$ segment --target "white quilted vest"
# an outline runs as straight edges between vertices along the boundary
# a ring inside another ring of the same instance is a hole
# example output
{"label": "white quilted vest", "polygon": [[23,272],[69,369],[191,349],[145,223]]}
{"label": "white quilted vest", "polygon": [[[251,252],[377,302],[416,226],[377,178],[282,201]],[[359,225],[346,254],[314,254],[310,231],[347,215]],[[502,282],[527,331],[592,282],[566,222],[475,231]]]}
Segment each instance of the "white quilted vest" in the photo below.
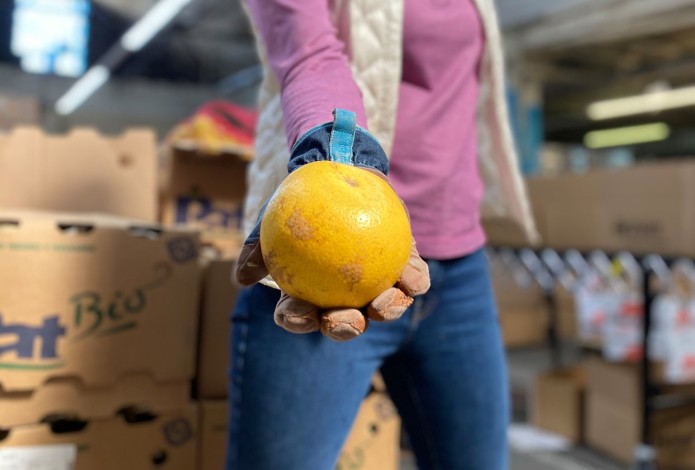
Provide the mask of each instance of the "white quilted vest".
{"label": "white quilted vest", "polygon": [[[390,155],[396,118],[398,92],[402,62],[403,0],[327,0],[331,5],[333,19],[340,37],[347,45],[353,76],[361,91],[367,115],[369,131],[379,140],[387,155]],[[504,89],[504,69],[501,39],[493,0],[475,0],[484,28],[486,43],[481,64],[481,89],[478,106],[478,125],[480,168],[486,187],[483,208],[483,217],[507,218],[517,223],[532,243],[538,238],[519,169],[510,131]],[[261,41],[259,41],[259,51],[264,68],[264,77],[259,96],[259,114],[255,144],[255,157],[248,170],[248,190],[245,202],[244,228],[247,235],[255,224],[261,207],[286,176],[289,153],[282,115],[279,88],[274,74],[267,62]]]}

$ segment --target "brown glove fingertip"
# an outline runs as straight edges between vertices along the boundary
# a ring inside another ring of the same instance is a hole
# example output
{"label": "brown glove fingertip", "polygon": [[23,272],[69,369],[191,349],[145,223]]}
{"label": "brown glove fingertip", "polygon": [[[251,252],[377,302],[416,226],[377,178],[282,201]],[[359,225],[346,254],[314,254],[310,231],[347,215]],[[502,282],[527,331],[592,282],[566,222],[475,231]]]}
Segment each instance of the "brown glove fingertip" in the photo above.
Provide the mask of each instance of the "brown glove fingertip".
{"label": "brown glove fingertip", "polygon": [[326,336],[336,341],[346,341],[354,338],[365,332],[368,326],[368,319],[359,310],[353,309],[338,309],[334,310],[329,310],[323,313],[321,317],[321,332]]}
{"label": "brown glove fingertip", "polygon": [[394,287],[386,290],[370,303],[367,309],[367,315],[370,320],[379,321],[392,321],[401,317],[413,302],[412,297],[407,296],[404,292],[399,289]]}
{"label": "brown glove fingertip", "polygon": [[292,333],[299,334],[304,334],[314,332],[319,330],[321,325],[320,314],[317,307],[305,301],[293,298],[283,293],[280,300],[276,306],[274,314],[274,320],[277,325]]}

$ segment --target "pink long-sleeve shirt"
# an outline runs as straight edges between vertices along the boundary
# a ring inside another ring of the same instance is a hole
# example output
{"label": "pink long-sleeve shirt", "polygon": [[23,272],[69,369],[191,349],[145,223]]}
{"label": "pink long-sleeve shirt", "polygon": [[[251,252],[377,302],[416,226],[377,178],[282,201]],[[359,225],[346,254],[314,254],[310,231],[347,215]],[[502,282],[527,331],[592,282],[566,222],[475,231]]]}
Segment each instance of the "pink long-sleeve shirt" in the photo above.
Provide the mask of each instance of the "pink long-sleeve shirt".
{"label": "pink long-sleeve shirt", "polygon": [[[476,111],[479,82],[478,66],[484,43],[482,26],[473,0],[405,0],[403,42],[403,67],[389,177],[396,191],[408,207],[414,237],[421,255],[426,258],[449,259],[469,254],[484,245],[485,238],[480,221],[480,205],[483,189],[477,163]],[[248,0],[249,8],[264,42],[267,55],[280,84],[284,119],[290,146],[305,132],[316,125],[332,120],[332,112],[335,107],[356,111],[358,124],[368,130],[364,107],[359,89],[352,77],[344,43],[339,40],[330,18],[328,0]]]}

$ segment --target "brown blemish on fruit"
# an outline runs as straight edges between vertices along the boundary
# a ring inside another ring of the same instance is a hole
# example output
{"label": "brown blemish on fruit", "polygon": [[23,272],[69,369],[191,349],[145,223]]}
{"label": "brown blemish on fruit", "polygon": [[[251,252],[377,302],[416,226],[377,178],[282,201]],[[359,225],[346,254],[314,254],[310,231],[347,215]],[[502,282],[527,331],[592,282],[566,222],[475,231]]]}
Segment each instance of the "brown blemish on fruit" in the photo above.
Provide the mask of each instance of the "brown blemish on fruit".
{"label": "brown blemish on fruit", "polygon": [[286,224],[294,238],[301,240],[308,240],[312,238],[314,234],[314,230],[310,223],[303,217],[299,209],[295,209],[287,220]]}
{"label": "brown blemish on fruit", "polygon": [[344,176],[343,179],[346,183],[352,187],[357,187],[361,184],[358,181],[348,176]]}
{"label": "brown blemish on fruit", "polygon": [[356,263],[343,264],[339,269],[339,272],[342,277],[349,286],[350,291],[362,280],[363,270],[362,266]]}
{"label": "brown blemish on fruit", "polygon": [[281,265],[277,262],[277,256],[274,251],[270,251],[264,258],[264,261],[269,272],[275,281],[280,284],[288,285],[292,285],[293,278],[292,274],[287,273],[285,266]]}

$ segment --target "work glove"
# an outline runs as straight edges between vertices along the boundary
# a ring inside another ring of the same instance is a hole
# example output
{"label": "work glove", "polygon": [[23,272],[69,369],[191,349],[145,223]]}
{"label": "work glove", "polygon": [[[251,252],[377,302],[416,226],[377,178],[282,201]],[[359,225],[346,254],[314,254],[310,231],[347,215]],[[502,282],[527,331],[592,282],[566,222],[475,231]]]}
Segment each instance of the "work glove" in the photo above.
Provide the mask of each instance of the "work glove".
{"label": "work glove", "polygon": [[[345,341],[360,335],[366,330],[369,320],[380,321],[390,321],[398,319],[412,303],[414,297],[425,293],[430,288],[429,268],[419,255],[413,239],[410,257],[404,270],[396,285],[384,291],[362,310],[351,308],[335,308],[323,310],[304,300],[293,298],[283,292],[274,312],[275,323],[288,331],[299,334],[320,331],[325,335],[337,341]],[[362,128],[357,127],[354,113],[338,109],[334,110],[334,121],[317,126],[300,137],[292,149],[288,169],[290,173],[305,164],[317,161],[327,160],[351,164],[378,175],[387,181],[388,160],[377,140]],[[244,243],[237,266],[236,278],[243,285],[252,285],[268,276],[268,270],[264,262],[260,242],[260,228],[264,207],[253,230]]]}

